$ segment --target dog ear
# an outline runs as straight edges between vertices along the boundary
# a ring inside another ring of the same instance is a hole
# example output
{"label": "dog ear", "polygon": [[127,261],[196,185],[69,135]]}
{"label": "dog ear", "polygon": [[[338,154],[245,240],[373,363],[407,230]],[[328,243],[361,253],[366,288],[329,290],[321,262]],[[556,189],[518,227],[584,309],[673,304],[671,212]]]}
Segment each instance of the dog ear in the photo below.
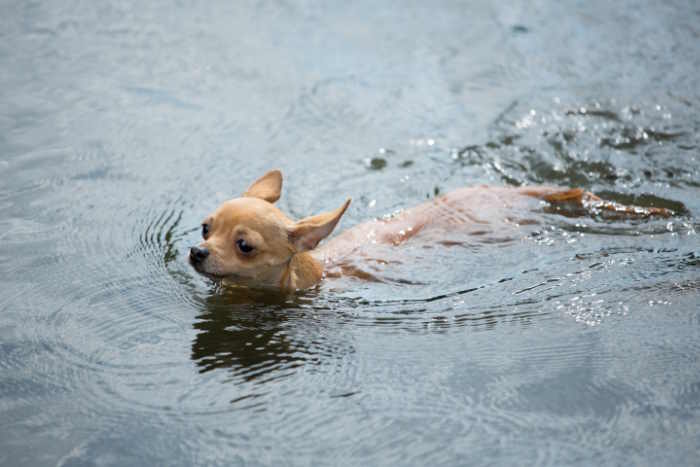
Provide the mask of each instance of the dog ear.
{"label": "dog ear", "polygon": [[280,198],[282,186],[282,175],[280,171],[275,169],[268,172],[253,183],[242,196],[245,197],[253,197],[265,200],[271,203],[275,202]]}
{"label": "dog ear", "polygon": [[291,242],[298,252],[308,251],[314,248],[320,241],[331,233],[350,204],[351,200],[349,197],[341,207],[333,211],[305,218],[296,223],[290,228],[288,233]]}

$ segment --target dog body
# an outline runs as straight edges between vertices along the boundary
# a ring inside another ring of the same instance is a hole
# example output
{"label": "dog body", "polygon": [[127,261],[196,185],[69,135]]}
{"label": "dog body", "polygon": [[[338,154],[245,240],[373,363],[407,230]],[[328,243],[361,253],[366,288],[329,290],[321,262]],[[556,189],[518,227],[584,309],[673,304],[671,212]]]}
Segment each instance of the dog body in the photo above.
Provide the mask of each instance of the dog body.
{"label": "dog body", "polygon": [[287,290],[305,289],[314,286],[324,278],[349,275],[368,280],[381,280],[357,265],[358,261],[384,263],[392,262],[397,255],[395,247],[415,237],[420,237],[423,242],[450,246],[464,242],[471,238],[484,238],[491,242],[510,240],[521,225],[537,222],[525,216],[542,203],[574,203],[586,208],[606,210],[639,216],[658,215],[668,216],[671,212],[660,208],[635,208],[604,201],[592,194],[579,189],[570,190],[553,187],[529,187],[515,188],[483,186],[459,189],[407,210],[401,211],[389,217],[368,221],[345,231],[317,249],[319,242],[331,233],[350,204],[350,199],[334,211],[306,218],[295,222],[274,206],[281,194],[282,174],[275,169],[254,182],[242,197],[225,202],[202,222],[203,243],[190,249],[190,263],[200,272],[238,284],[252,286],[269,286]]}

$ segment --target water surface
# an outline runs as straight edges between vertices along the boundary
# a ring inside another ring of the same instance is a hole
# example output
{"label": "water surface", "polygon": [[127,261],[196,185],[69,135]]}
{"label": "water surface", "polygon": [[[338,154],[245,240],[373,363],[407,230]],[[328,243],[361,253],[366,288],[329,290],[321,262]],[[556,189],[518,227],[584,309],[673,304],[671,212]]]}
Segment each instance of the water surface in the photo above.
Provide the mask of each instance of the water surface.
{"label": "water surface", "polygon": [[[627,0],[615,2],[417,2],[413,3],[157,2],[5,2],[0,8],[0,409],[0,465],[446,465],[517,464],[694,465],[700,454],[700,291],[698,223],[700,208],[700,9],[692,0],[651,4]],[[187,247],[198,241],[198,222],[222,201],[241,193],[251,181],[274,166],[286,173],[280,208],[296,218],[335,208],[349,195],[355,200],[339,228],[410,206],[460,186],[542,184],[582,187],[618,201],[674,209],[672,219],[631,220],[569,215],[542,207],[540,223],[505,241],[419,248],[406,244],[407,261],[395,268],[393,281],[380,284],[341,280],[291,297],[220,286],[194,273],[186,262]]]}

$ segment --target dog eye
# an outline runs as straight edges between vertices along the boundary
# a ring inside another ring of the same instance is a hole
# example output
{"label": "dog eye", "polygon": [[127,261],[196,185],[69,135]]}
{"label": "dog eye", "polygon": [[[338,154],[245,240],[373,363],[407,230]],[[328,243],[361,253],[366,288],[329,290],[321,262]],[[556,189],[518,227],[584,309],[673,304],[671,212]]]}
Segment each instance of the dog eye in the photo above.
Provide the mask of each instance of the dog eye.
{"label": "dog eye", "polygon": [[249,245],[248,245],[244,239],[239,239],[236,241],[236,245],[239,251],[244,254],[248,254],[252,252],[255,248]]}
{"label": "dog eye", "polygon": [[205,240],[208,234],[209,234],[210,228],[209,224],[204,223],[203,225],[202,223],[202,236]]}

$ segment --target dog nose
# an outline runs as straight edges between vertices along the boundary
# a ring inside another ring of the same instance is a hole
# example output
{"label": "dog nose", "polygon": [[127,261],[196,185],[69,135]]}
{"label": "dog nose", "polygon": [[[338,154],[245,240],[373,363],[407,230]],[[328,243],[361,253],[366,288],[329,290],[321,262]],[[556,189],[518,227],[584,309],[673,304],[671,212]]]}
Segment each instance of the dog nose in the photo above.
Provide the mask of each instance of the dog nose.
{"label": "dog nose", "polygon": [[204,260],[209,254],[209,250],[206,248],[200,248],[195,246],[190,248],[190,258],[193,262],[198,263]]}

